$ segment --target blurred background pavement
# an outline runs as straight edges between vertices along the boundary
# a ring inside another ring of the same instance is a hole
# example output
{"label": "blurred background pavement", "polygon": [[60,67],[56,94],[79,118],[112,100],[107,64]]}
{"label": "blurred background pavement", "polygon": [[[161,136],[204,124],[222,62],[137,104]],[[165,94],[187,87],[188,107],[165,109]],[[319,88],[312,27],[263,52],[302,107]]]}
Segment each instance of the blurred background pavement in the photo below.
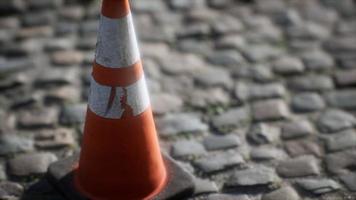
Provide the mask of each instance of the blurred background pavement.
{"label": "blurred background pavement", "polygon": [[[196,176],[196,199],[222,200],[226,199],[249,200],[296,200],[300,199],[349,200],[356,199],[356,76],[356,1],[349,0],[148,0],[131,0],[133,13],[157,127],[162,148]],[[60,195],[55,192],[42,177],[50,163],[71,155],[79,149],[83,122],[86,108],[89,80],[96,41],[100,1],[58,0],[0,0],[0,199],[61,200]]]}

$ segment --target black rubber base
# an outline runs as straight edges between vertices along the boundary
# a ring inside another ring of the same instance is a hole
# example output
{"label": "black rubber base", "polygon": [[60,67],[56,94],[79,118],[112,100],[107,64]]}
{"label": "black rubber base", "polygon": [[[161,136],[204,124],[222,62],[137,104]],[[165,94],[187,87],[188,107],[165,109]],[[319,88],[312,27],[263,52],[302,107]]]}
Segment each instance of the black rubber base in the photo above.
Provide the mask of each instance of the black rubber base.
{"label": "black rubber base", "polygon": [[[192,196],[194,192],[194,185],[192,177],[189,173],[184,170],[172,159],[168,155],[163,155],[168,171],[169,178],[168,182],[166,186],[157,196],[152,199],[157,200],[175,200],[187,198]],[[47,174],[48,181],[68,200],[87,200],[89,199],[78,192],[75,188],[73,184],[73,168],[77,165],[79,156],[77,155],[65,159],[54,163],[49,167]]]}

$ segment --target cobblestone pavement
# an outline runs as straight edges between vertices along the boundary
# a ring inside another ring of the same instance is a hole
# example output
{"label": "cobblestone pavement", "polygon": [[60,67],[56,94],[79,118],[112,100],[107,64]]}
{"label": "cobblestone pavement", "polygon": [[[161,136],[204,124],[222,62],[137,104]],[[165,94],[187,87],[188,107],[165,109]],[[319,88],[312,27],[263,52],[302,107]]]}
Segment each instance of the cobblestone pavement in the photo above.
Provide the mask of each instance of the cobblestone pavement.
{"label": "cobblestone pavement", "polygon": [[[298,200],[352,200],[356,199],[356,100],[356,1],[350,0],[257,0],[253,1],[223,0],[132,0],[133,12],[157,126],[161,140],[162,148],[196,176],[196,199],[223,200]],[[51,0],[0,0],[0,171],[0,199],[61,200],[61,196],[55,192],[42,177],[50,163],[71,155],[78,150],[86,106],[89,78],[96,40],[100,2]]]}

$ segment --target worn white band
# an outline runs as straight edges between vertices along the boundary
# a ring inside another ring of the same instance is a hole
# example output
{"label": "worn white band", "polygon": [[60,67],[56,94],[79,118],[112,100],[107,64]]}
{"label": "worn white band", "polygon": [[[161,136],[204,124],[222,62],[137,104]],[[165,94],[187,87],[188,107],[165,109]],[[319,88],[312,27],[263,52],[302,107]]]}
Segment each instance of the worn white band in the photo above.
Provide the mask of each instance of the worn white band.
{"label": "worn white band", "polygon": [[135,32],[132,19],[130,12],[127,16],[118,19],[114,19],[106,17],[102,15],[100,21],[98,39],[96,50],[96,57],[95,55],[96,62],[103,66],[115,68],[116,67],[126,67],[130,66],[135,63],[140,59],[140,54],[138,48]]}
{"label": "worn white band", "polygon": [[[132,108],[134,117],[140,114],[146,110],[150,104],[149,98],[144,76],[142,76],[138,81],[131,85],[127,87],[115,87],[115,93],[110,106],[110,98],[112,90],[112,87],[98,84],[92,77],[91,82],[89,98],[89,108],[96,114],[104,118],[118,119],[122,117],[122,116],[125,111],[123,103],[125,103]],[[121,102],[124,97],[126,92],[126,102]]]}
{"label": "worn white band", "polygon": [[111,93],[112,87],[102,85],[98,84],[92,77],[91,82],[89,97],[89,107],[93,112],[102,117],[109,118],[119,118],[123,115],[124,110],[121,105],[120,99],[124,94],[124,89],[119,87],[115,88],[116,92],[116,93],[111,106],[109,109],[109,101]]}
{"label": "worn white band", "polygon": [[127,93],[127,103],[133,110],[133,115],[135,116],[140,114],[146,110],[146,109],[150,104],[150,102],[147,88],[145,79],[143,75],[136,83],[126,87]]}

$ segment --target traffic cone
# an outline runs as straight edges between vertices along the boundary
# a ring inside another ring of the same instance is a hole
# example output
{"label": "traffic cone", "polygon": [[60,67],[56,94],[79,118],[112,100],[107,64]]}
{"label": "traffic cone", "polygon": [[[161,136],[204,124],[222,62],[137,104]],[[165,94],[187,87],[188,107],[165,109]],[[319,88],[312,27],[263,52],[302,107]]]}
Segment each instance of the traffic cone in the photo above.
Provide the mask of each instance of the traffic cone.
{"label": "traffic cone", "polygon": [[53,164],[49,167],[48,176],[51,183],[69,199],[117,200],[162,199],[183,198],[192,194],[194,188],[191,176],[183,170],[171,159],[166,155],[162,156],[160,149],[142,67],[128,0],[103,0],[96,53],[93,69],[83,139],[82,148],[79,158],[77,155]]}

